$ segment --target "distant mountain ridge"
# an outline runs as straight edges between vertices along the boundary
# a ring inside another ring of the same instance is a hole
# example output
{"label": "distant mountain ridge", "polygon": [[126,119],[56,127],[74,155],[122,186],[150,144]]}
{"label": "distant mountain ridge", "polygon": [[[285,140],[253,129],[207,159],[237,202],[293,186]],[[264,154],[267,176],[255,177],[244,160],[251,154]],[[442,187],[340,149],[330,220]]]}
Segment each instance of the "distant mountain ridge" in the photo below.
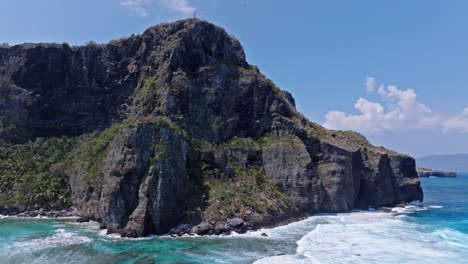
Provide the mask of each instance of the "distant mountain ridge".
{"label": "distant mountain ridge", "polygon": [[437,170],[444,170],[462,172],[468,172],[468,154],[451,154],[449,155],[432,155],[420,158],[418,158],[416,162],[418,167],[423,167],[432,169]]}

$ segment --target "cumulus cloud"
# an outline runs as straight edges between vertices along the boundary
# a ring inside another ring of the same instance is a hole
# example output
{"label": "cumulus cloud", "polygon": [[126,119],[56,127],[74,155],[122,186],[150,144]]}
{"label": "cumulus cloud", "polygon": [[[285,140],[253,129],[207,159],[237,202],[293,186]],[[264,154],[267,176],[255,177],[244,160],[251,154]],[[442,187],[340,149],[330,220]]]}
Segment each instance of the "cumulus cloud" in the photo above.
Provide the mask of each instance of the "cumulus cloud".
{"label": "cumulus cloud", "polygon": [[193,13],[197,9],[190,4],[188,0],[120,0],[120,5],[130,10],[133,14],[144,17],[149,15],[149,9],[154,5],[152,4],[157,4],[161,8],[169,10],[169,11],[177,13],[181,15],[188,15]]}
{"label": "cumulus cloud", "polygon": [[416,92],[412,89],[400,89],[394,85],[378,85],[374,77],[366,77],[365,83],[367,91],[372,92],[377,92],[381,97],[384,103],[373,102],[363,98],[359,98],[353,107],[360,113],[356,114],[349,114],[339,111],[331,111],[326,114],[324,126],[331,129],[355,130],[360,132],[369,134],[386,131],[391,131],[411,129],[426,129],[435,128],[440,129],[444,132],[455,132],[468,133],[468,107],[464,109],[463,113],[450,117],[445,117],[441,114],[435,113],[426,105],[418,101]]}

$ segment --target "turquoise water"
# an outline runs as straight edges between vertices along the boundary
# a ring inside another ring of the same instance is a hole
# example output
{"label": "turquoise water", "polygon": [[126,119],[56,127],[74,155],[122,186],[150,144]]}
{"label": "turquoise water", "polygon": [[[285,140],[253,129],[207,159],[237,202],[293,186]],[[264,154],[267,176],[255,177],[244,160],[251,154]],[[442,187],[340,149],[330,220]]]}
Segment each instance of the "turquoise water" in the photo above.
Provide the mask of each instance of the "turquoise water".
{"label": "turquoise water", "polygon": [[[468,255],[468,175],[461,175],[455,179],[433,178],[421,180],[425,195],[425,202],[421,205],[397,208],[389,212],[357,212],[346,214],[325,214],[312,217],[286,226],[254,232],[248,234],[217,237],[160,238],[130,239],[106,236],[105,232],[98,230],[97,223],[85,224],[77,224],[70,220],[32,219],[0,219],[0,263],[254,263],[441,263],[467,263]],[[264,231],[269,237],[260,236]]]}

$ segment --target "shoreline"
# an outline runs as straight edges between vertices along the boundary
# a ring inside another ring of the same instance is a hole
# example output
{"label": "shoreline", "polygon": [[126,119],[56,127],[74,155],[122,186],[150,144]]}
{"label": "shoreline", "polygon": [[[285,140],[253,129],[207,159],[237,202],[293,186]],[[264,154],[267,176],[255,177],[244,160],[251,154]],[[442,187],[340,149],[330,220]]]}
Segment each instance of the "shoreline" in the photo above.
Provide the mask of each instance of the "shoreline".
{"label": "shoreline", "polygon": [[70,218],[68,219],[75,218],[79,218],[81,217],[76,214],[75,214],[73,209],[50,210],[39,209],[37,210],[27,210],[19,212],[15,211],[16,212],[0,211],[0,217],[3,218],[7,218],[28,219],[39,219],[46,218],[51,219]]}
{"label": "shoreline", "polygon": [[[198,237],[224,237],[236,234],[240,235],[252,232],[257,232],[266,229],[271,229],[284,226],[305,220],[311,217],[327,215],[337,215],[341,213],[351,214],[361,212],[374,212],[395,213],[399,215],[398,208],[417,207],[425,208],[425,206],[418,204],[413,204],[409,203],[404,205],[400,204],[390,207],[370,208],[367,210],[361,210],[355,209],[348,212],[339,212],[334,213],[318,212],[313,213],[306,212],[286,214],[280,217],[272,217],[259,223],[251,224],[245,221],[245,226],[234,227],[220,233],[215,233],[215,228],[216,224],[208,223],[211,227],[206,231],[201,234],[195,230],[206,222],[198,224],[181,224],[175,227],[165,234],[159,235],[154,235],[150,234],[146,236],[138,237],[130,237],[124,236],[120,233],[116,232],[111,232],[107,229],[97,228],[104,236],[113,237],[117,236],[123,239],[132,239],[139,240],[145,238],[175,238]],[[0,219],[39,219],[52,220],[56,219],[73,220],[73,224],[85,225],[94,222],[99,226],[100,223],[91,219],[84,218],[74,213],[74,209],[62,210],[53,210],[49,211],[41,210],[37,210],[25,211],[20,213],[6,214],[3,212],[0,213]],[[181,228],[182,225],[186,228]],[[264,236],[269,236],[265,234]]]}
{"label": "shoreline", "polygon": [[[176,258],[182,262],[195,262],[206,263],[206,255],[212,260],[218,260],[231,263],[244,263],[279,264],[288,262],[308,263],[306,256],[315,256],[333,262],[352,262],[359,259],[363,263],[372,262],[393,257],[410,262],[414,259],[423,259],[429,256],[423,249],[432,248],[435,238],[443,243],[434,250],[442,254],[453,244],[446,244],[442,241],[456,242],[461,234],[442,226],[434,229],[419,229],[428,225],[413,221],[420,219],[414,212],[425,210],[451,210],[442,200],[429,199],[423,203],[411,203],[404,207],[390,207],[367,210],[356,210],[346,213],[319,213],[302,221],[296,222],[270,229],[262,229],[241,234],[202,236],[186,236],[182,237],[158,236],[139,238],[129,238],[106,234],[106,230],[100,230],[98,222],[80,223],[70,220],[41,219],[37,220],[8,219],[2,220],[20,228],[24,224],[26,229],[36,231],[33,226],[37,223],[41,226],[50,225],[51,232],[45,236],[31,236],[21,247],[10,260],[26,255],[30,245],[37,246],[42,253],[41,243],[53,243],[47,250],[50,262],[63,259],[60,255],[64,252],[73,259],[78,253],[83,254],[83,263],[91,261],[118,261],[124,253],[126,261],[140,258],[142,254],[155,255],[154,261]],[[84,257],[88,251],[82,250],[91,247],[100,251],[88,259]],[[350,247],[355,254],[346,254],[346,250],[334,250],[344,245]],[[115,250],[115,255],[107,256],[108,248]],[[127,249],[145,249],[144,253]],[[408,254],[412,249],[416,255]],[[395,233],[406,234],[398,237]],[[410,236],[412,241],[405,241]],[[8,257],[13,254],[5,252]],[[464,248],[457,246],[456,250]],[[70,248],[77,251],[70,252]],[[375,245],[369,248],[368,244]],[[74,247],[68,247],[73,243]],[[332,244],[337,246],[327,246]]]}

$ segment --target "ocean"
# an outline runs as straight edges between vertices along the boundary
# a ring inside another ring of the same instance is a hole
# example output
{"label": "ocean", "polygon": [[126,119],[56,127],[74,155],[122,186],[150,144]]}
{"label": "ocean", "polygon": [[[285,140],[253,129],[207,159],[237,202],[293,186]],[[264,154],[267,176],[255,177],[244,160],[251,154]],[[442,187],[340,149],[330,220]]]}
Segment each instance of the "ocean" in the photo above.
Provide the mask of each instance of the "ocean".
{"label": "ocean", "polygon": [[[344,214],[320,214],[298,222],[271,229],[266,229],[240,235],[178,238],[160,237],[129,239],[105,235],[105,231],[99,230],[97,223],[78,224],[69,219],[26,219],[0,218],[0,263],[153,263],[254,263],[258,264],[293,263],[468,263],[468,174],[461,174],[456,178],[430,178],[421,180],[426,200],[421,204],[410,205],[405,208],[395,208],[390,212],[375,211],[371,212],[358,211]],[[267,237],[261,236],[266,233]]]}

